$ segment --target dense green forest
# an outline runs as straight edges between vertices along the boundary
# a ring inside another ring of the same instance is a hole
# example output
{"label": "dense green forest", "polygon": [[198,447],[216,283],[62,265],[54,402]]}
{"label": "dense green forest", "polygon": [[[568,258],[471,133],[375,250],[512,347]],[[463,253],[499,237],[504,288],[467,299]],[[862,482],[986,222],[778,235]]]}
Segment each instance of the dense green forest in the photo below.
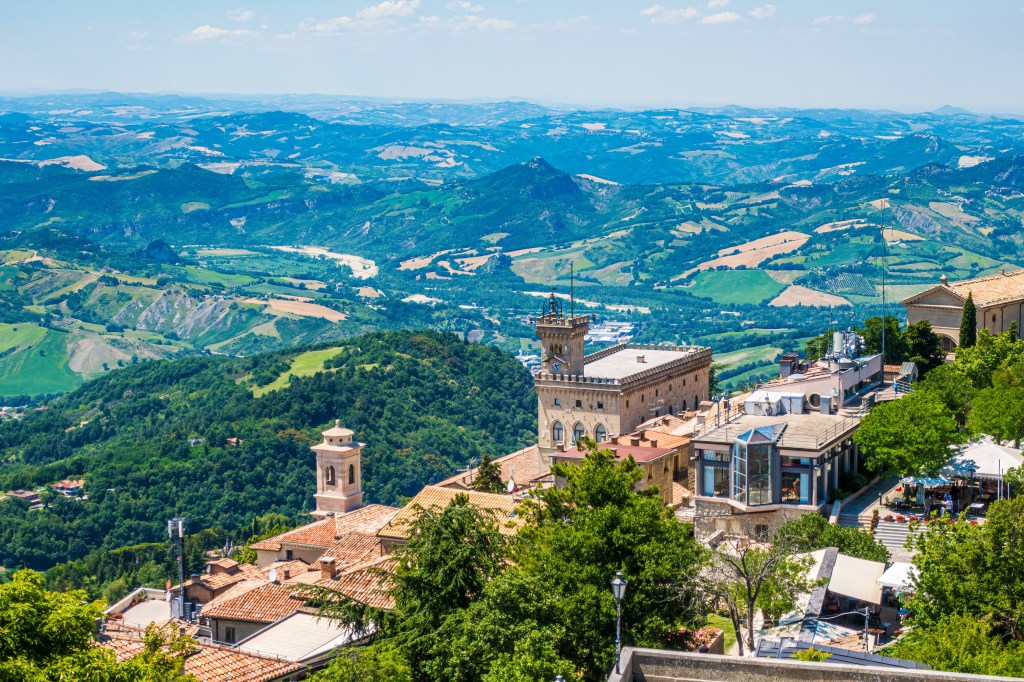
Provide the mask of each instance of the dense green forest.
{"label": "dense green forest", "polygon": [[[338,418],[367,444],[362,458],[366,501],[394,504],[427,484],[451,474],[471,457],[506,454],[529,442],[534,429],[534,398],[529,375],[516,360],[492,347],[466,343],[450,333],[403,331],[375,333],[323,348],[327,370],[307,376],[288,376],[292,359],[306,348],[245,358],[199,357],[144,363],[102,376],[19,421],[0,423],[0,489],[37,488],[67,477],[85,477],[86,501],[43,493],[47,508],[30,512],[26,503],[14,500],[0,501],[0,561],[7,567],[25,566],[40,569],[87,556],[91,550],[117,548],[162,540],[168,516],[186,516],[191,532],[212,528],[231,536],[244,533],[254,519],[270,511],[295,517],[311,507],[314,482],[311,447],[327,424]],[[229,437],[242,440],[238,448],[226,445]],[[274,380],[285,387],[265,391]]]}

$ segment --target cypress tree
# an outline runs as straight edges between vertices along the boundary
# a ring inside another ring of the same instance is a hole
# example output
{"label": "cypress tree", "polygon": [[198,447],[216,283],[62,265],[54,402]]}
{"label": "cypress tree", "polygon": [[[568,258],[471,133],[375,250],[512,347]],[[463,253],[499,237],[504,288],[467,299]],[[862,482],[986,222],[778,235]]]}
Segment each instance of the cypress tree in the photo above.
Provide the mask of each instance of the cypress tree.
{"label": "cypress tree", "polygon": [[959,347],[974,347],[977,337],[977,324],[976,307],[973,301],[973,295],[970,291],[964,305],[960,327],[959,340]]}

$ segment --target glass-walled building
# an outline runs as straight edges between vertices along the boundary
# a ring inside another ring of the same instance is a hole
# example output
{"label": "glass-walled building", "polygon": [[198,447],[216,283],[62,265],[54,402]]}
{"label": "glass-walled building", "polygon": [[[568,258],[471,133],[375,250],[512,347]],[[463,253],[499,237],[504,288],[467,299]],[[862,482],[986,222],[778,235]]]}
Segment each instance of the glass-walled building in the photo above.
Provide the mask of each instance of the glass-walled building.
{"label": "glass-walled building", "polygon": [[830,492],[840,489],[844,473],[856,471],[860,465],[859,453],[851,438],[858,425],[858,419],[822,414],[794,414],[774,417],[755,415],[741,415],[725,425],[695,437],[693,443],[697,505],[726,504],[733,508],[727,513],[750,511],[769,511],[782,508],[801,508],[807,511],[816,510],[827,503]]}

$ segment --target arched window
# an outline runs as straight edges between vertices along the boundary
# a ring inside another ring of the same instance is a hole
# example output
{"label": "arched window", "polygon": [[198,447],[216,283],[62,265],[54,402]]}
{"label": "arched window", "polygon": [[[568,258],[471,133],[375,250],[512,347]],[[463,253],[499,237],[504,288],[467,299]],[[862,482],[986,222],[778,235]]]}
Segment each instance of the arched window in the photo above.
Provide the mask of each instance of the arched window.
{"label": "arched window", "polygon": [[603,424],[599,424],[595,430],[595,439],[599,444],[605,441],[607,433],[606,429]]}
{"label": "arched window", "polygon": [[325,471],[325,484],[331,486],[336,485],[336,477],[335,470],[333,466],[328,466]]}
{"label": "arched window", "polygon": [[354,465],[350,464],[348,471],[348,484],[353,486],[356,482],[356,476],[355,469]]}
{"label": "arched window", "polygon": [[552,428],[552,438],[554,443],[559,443],[564,441],[564,431],[563,426],[560,422],[556,421]]}
{"label": "arched window", "polygon": [[582,423],[577,423],[573,429],[573,437],[575,442],[578,443],[585,437],[585,428]]}

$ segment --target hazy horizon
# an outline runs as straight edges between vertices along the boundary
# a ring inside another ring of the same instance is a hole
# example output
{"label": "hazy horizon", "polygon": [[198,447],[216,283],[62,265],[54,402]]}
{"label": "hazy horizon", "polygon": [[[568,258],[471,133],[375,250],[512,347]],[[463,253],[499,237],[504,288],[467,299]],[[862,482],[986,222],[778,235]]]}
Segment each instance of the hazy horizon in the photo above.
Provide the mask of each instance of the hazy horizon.
{"label": "hazy horizon", "polygon": [[1007,1],[968,6],[957,0],[894,4],[881,1],[741,0],[588,2],[584,0],[478,2],[467,0],[302,0],[285,5],[264,0],[226,4],[147,5],[120,0],[89,4],[60,0],[52,3],[26,3],[6,8],[0,43],[0,91],[54,93],[71,90],[152,93],[266,95],[306,92],[346,98],[428,101],[526,101],[573,108],[717,107],[874,109],[924,113],[948,104],[981,113],[1024,114],[1024,75],[1012,65],[1024,62],[1024,5]]}

